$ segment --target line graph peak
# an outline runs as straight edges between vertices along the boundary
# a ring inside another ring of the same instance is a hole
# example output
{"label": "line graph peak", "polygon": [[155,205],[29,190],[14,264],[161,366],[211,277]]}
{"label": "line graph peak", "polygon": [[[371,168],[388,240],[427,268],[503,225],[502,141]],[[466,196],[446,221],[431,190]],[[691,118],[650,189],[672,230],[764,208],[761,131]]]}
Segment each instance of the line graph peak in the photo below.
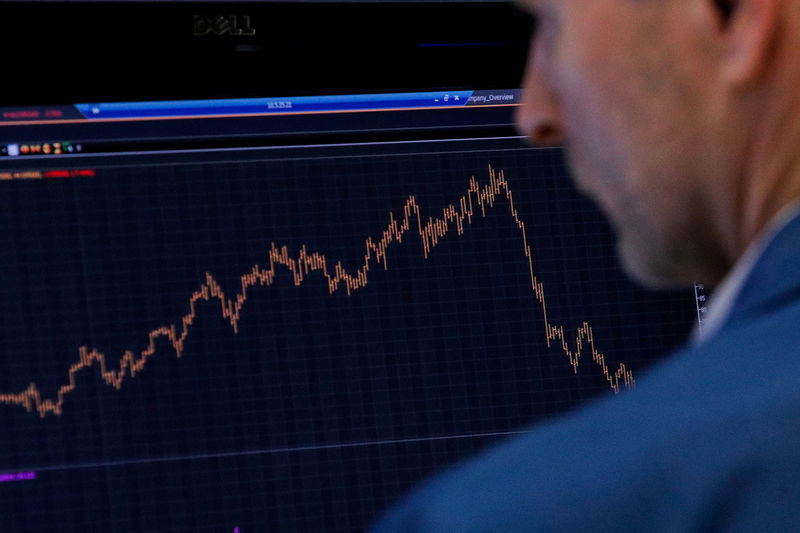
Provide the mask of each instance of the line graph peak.
{"label": "line graph peak", "polygon": [[503,202],[519,233],[520,249],[529,271],[531,292],[541,308],[544,338],[548,347],[561,350],[575,374],[584,357],[589,357],[614,392],[635,386],[634,374],[622,363],[612,369],[596,346],[592,326],[584,321],[574,333],[566,333],[565,326],[549,321],[544,285],[536,276],[526,226],[515,206],[513,193],[503,171],[488,165],[488,180],[481,182],[472,175],[462,196],[433,214],[426,214],[414,195],[407,196],[402,210],[389,212],[387,224],[379,234],[365,238],[363,257],[357,261],[358,267],[349,271],[341,260],[333,260],[323,253],[309,250],[305,244],[295,251],[272,242],[268,245],[265,265],[256,264],[240,276],[240,284],[235,294],[228,294],[210,272],[206,272],[204,280],[189,297],[187,312],[176,322],[155,328],[147,333],[143,350],[124,350],[121,356],[111,356],[95,348],[84,346],[78,347],[78,359],[68,367],[65,381],[52,396],[46,396],[34,381],[24,390],[12,393],[0,393],[0,405],[18,406],[43,418],[49,415],[62,416],[66,400],[77,388],[76,375],[95,368],[102,382],[118,390],[143,371],[162,345],[168,346],[175,357],[181,358],[202,304],[215,302],[219,313],[238,335],[240,322],[253,288],[273,285],[278,270],[289,271],[294,287],[300,287],[310,276],[319,276],[326,282],[329,295],[343,290],[349,297],[371,283],[370,272],[376,268],[390,270],[388,259],[394,247],[412,242],[409,237],[418,237],[423,257],[427,260],[434,249],[449,236],[462,236],[468,226],[483,218]]}

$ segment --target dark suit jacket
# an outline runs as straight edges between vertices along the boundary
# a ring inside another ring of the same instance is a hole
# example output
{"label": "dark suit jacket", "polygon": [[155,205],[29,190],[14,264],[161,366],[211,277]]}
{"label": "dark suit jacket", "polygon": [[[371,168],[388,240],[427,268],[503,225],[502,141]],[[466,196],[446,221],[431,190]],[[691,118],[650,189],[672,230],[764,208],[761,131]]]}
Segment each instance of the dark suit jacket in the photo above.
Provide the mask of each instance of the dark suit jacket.
{"label": "dark suit jacket", "polygon": [[598,401],[555,422],[543,425],[431,480],[386,515],[373,531],[377,533],[448,532],[504,533],[604,531],[800,531],[800,216],[783,228],[763,253],[740,293],[728,321],[716,335],[700,346],[688,346],[638,380],[636,390]]}

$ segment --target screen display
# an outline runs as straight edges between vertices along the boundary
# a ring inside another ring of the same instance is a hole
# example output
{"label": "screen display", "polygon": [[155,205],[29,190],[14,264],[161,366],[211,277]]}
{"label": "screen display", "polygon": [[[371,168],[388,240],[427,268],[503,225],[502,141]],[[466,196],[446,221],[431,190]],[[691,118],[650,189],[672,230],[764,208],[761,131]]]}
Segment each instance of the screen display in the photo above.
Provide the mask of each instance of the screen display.
{"label": "screen display", "polygon": [[429,474],[601,395],[635,394],[636,380],[658,359],[687,338],[704,300],[696,286],[672,293],[646,293],[632,285],[618,269],[613,235],[600,212],[572,188],[559,148],[531,148],[510,126],[519,91],[357,95],[336,98],[98,104],[8,110],[0,130],[0,270],[0,513],[3,531],[344,532],[363,530],[386,507]]}

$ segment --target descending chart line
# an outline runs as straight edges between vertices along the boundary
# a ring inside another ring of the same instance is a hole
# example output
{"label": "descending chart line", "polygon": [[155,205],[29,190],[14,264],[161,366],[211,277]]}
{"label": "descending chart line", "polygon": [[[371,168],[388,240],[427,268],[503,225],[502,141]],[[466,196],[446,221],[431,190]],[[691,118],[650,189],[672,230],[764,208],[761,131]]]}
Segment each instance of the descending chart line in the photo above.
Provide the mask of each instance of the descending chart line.
{"label": "descending chart line", "polygon": [[54,398],[45,398],[34,381],[22,392],[0,394],[0,404],[19,406],[44,418],[48,415],[62,415],[65,398],[76,389],[76,374],[98,365],[101,379],[108,385],[120,390],[126,379],[135,377],[155,354],[157,341],[166,337],[177,359],[182,356],[185,342],[198,315],[197,304],[201,301],[218,300],[222,317],[229,323],[234,332],[238,333],[242,310],[249,297],[249,289],[256,286],[272,286],[278,265],[292,273],[294,286],[298,287],[313,273],[320,273],[327,282],[329,294],[345,289],[347,296],[367,286],[369,271],[378,266],[388,269],[387,254],[392,244],[402,244],[409,234],[419,234],[425,260],[442,239],[455,231],[460,236],[476,217],[485,218],[489,209],[494,209],[498,199],[506,198],[511,215],[521,235],[523,249],[529,269],[531,290],[541,306],[547,347],[559,347],[567,358],[573,372],[577,373],[581,358],[589,354],[615,394],[623,387],[635,387],[633,373],[621,362],[615,370],[610,369],[603,354],[596,350],[593,329],[588,322],[583,322],[570,339],[575,342],[571,348],[564,326],[551,323],[548,318],[544,288],[534,272],[532,250],[528,240],[526,225],[521,219],[514,203],[513,195],[502,169],[498,172],[490,165],[488,169],[488,183],[481,184],[472,175],[467,191],[458,201],[443,208],[441,217],[424,217],[415,196],[409,196],[404,205],[402,217],[396,218],[394,212],[389,212],[389,222],[377,240],[369,236],[366,240],[362,267],[349,273],[340,261],[331,264],[325,254],[310,252],[304,244],[297,254],[290,254],[286,246],[279,247],[272,241],[268,251],[268,268],[256,264],[241,277],[241,291],[229,297],[210,273],[206,272],[205,281],[189,298],[189,311],[179,322],[157,328],[149,332],[146,348],[137,354],[127,349],[120,358],[118,368],[110,368],[105,353],[82,345],[78,350],[80,359],[68,368],[68,382],[59,387]]}

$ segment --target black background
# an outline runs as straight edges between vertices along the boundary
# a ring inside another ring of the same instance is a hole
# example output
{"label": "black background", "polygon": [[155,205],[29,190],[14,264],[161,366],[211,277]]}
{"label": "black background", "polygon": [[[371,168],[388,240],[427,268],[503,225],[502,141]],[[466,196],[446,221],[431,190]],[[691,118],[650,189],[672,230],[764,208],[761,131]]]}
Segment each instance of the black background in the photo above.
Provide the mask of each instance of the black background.
{"label": "black background", "polygon": [[[4,79],[1,105],[33,105],[93,102],[203,98],[289,96],[446,89],[510,88],[519,86],[533,19],[509,3],[445,2],[373,3],[241,2],[22,2],[0,4],[3,30],[0,34],[0,57]],[[212,18],[219,15],[249,15],[255,36],[194,35],[194,15]]]}

